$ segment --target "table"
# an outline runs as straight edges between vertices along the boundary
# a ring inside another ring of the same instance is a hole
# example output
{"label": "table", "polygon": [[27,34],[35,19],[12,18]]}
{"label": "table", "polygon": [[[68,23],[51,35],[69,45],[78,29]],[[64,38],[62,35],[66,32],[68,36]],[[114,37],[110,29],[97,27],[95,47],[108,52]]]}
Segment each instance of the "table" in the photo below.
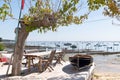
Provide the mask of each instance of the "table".
{"label": "table", "polygon": [[[51,51],[46,51],[44,52],[29,53],[25,54],[24,53],[24,57],[26,57],[28,62],[28,70],[30,73],[31,60],[33,58],[38,58],[39,60],[38,67],[40,72],[42,72],[42,65],[41,67],[42,63],[42,60],[44,56],[49,55],[50,55]],[[62,51],[58,51],[57,49],[56,53],[60,53]]]}

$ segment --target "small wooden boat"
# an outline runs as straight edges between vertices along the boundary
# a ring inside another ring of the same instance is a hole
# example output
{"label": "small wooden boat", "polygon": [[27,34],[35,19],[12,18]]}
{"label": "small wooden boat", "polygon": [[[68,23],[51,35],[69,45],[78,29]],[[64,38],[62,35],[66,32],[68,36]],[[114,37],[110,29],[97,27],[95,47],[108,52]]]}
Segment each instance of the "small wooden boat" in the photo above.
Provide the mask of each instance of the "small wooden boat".
{"label": "small wooden boat", "polygon": [[75,55],[73,57],[69,57],[69,60],[70,62],[73,66],[79,68],[77,69],[81,69],[86,68],[91,66],[93,62],[93,57],[89,55],[82,55],[79,54]]}

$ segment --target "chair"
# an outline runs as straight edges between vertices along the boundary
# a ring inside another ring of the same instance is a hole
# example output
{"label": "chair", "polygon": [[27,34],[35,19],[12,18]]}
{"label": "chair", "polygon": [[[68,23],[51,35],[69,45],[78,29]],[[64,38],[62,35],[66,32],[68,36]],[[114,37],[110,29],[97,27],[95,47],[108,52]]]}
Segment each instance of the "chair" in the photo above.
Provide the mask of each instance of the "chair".
{"label": "chair", "polygon": [[51,73],[51,70],[54,70],[51,65],[52,63],[52,61],[55,55],[56,51],[57,50],[52,50],[48,59],[42,59],[43,66],[44,68],[42,69],[46,70],[47,68]]}
{"label": "chair", "polygon": [[59,52],[57,56],[54,57],[54,58],[56,61],[54,65],[55,67],[57,63],[62,64],[61,61],[65,61],[64,62],[66,61],[62,58],[65,56],[65,52]]}

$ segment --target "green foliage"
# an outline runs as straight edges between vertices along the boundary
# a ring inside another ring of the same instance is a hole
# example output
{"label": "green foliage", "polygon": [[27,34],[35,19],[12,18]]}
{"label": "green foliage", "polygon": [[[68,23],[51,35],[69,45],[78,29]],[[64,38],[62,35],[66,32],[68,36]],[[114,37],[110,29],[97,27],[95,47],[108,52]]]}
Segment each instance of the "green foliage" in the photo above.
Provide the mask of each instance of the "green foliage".
{"label": "green foliage", "polygon": [[6,18],[8,16],[12,17],[12,15],[10,11],[10,5],[8,3],[12,0],[4,0],[4,4],[0,7],[0,20],[3,20],[3,22]]}
{"label": "green foliage", "polygon": [[90,0],[86,1],[88,2],[89,9],[92,10],[97,10],[101,7],[106,5],[106,1],[110,1],[108,0]]}
{"label": "green foliage", "polygon": [[3,51],[5,48],[4,44],[0,43],[0,51]]}
{"label": "green foliage", "polygon": [[[38,29],[38,32],[45,32],[49,30],[53,31],[57,31],[55,30],[60,26],[68,26],[68,25],[73,23],[76,24],[81,24],[86,18],[87,20],[88,13],[87,13],[83,15],[79,15],[75,16],[74,13],[78,11],[78,10],[77,6],[80,5],[80,0],[58,0],[60,1],[58,6],[56,6],[50,3],[53,3],[56,1],[51,2],[53,1],[51,0],[40,0],[36,1],[35,5],[30,8],[29,10],[29,14],[24,15],[24,17],[22,19],[26,25],[27,26],[26,30],[27,28],[27,31],[31,32],[32,31]],[[52,7],[55,6],[55,8]]]}
{"label": "green foliage", "polygon": [[115,16],[119,16],[120,15],[119,6],[120,8],[119,4],[119,0],[88,0],[89,11],[90,10],[98,10],[99,8],[104,7],[104,12],[102,13],[106,16],[114,17]]}
{"label": "green foliage", "polygon": [[2,40],[2,38],[0,38],[0,43]]}
{"label": "green foliage", "polygon": [[120,10],[119,1],[110,0],[107,4],[107,7],[105,7],[104,15],[106,15],[111,17],[120,16]]}
{"label": "green foliage", "polygon": [[[93,10],[97,10],[101,7],[105,7],[104,14],[105,15],[111,16],[115,16],[120,14],[119,9],[119,7],[117,5],[117,1],[115,0],[87,0],[89,10],[88,12],[83,14],[84,15],[74,15],[74,12],[75,14],[78,10],[80,13],[78,6],[79,6],[83,3],[79,2],[82,0],[58,0],[58,5],[56,6],[55,0],[30,0],[36,3],[35,4],[34,6],[31,6],[30,10],[29,8],[29,13],[24,15],[21,19],[27,27],[26,26],[26,30],[30,32],[37,29],[39,33],[40,32],[45,32],[49,30],[54,31],[56,31],[59,26],[67,26],[74,23],[75,24],[82,24],[82,22],[88,18],[88,14]],[[4,3],[0,8],[0,19],[4,21],[6,18],[6,16],[8,16],[12,17],[11,10],[10,1],[12,0],[3,0],[4,2]]]}

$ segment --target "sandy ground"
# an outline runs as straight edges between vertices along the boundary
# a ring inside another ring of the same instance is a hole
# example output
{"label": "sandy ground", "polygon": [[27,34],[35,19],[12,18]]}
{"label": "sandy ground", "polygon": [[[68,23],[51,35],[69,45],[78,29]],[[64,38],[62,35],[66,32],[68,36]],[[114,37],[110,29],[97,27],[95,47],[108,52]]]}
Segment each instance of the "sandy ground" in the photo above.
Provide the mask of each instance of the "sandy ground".
{"label": "sandy ground", "polygon": [[[120,80],[120,73],[104,72],[98,72],[94,71],[94,75],[92,76],[94,76],[93,80]],[[8,79],[9,78],[5,78],[9,80],[46,80],[46,78],[45,77],[41,77],[42,75],[40,77],[40,73],[36,73],[38,72],[34,73],[31,73],[25,76],[17,76],[11,77]],[[0,75],[2,71],[2,74],[5,74],[6,73],[5,69],[3,69],[5,70],[0,71]],[[59,77],[56,78],[61,78],[61,77],[60,74]],[[50,76],[51,74],[52,73],[47,74]],[[3,79],[1,78],[3,80],[5,80],[6,79]],[[70,80],[69,78],[68,80]],[[5,65],[4,67],[5,68]],[[62,80],[63,79],[61,79],[61,80]]]}
{"label": "sandy ground", "polygon": [[93,80],[120,80],[120,73],[110,72],[99,72],[95,71],[94,73],[94,77]]}
{"label": "sandy ground", "polygon": [[[36,71],[35,69],[29,73],[28,74],[26,69],[25,73],[26,71],[26,73],[21,76],[19,76],[9,77],[11,76],[7,77],[5,76],[7,69],[8,66],[6,65],[2,65],[4,66],[0,67],[0,76],[1,80],[87,80],[90,76],[90,75],[94,68],[94,66],[90,67],[92,68],[87,68],[80,71],[76,70],[75,71],[75,67],[74,69],[72,65],[69,65],[71,64],[67,61],[65,62],[61,63],[63,64],[58,64],[54,67],[54,71],[50,72],[47,70],[41,73],[38,72],[36,68]],[[23,69],[25,70],[25,68]],[[10,71],[9,73],[11,73]],[[10,69],[11,71],[11,68]]]}
{"label": "sandy ground", "polygon": [[[68,75],[65,73],[64,74],[59,72],[62,70],[57,68],[64,65],[58,64],[58,67],[54,68],[58,71],[57,72],[55,71],[49,72],[47,69],[46,71],[42,73],[36,72],[32,72],[28,74],[22,75],[24,76],[19,76],[9,77],[9,79],[5,76],[8,66],[9,65],[4,65],[1,67],[0,68],[0,79],[5,80],[57,80],[55,79],[60,80],[65,80],[67,77],[67,80],[73,80],[73,78],[77,75],[70,75],[72,74]],[[102,70],[102,72],[98,70],[95,69],[94,72],[93,76],[93,80],[120,80],[120,73],[116,72],[103,72]],[[62,76],[63,74],[64,76],[65,77]],[[10,69],[11,71],[11,66]],[[9,72],[10,74],[10,71]]]}
{"label": "sandy ground", "polygon": [[[57,67],[53,68],[56,70],[51,72],[50,73],[47,69],[45,72],[41,73],[38,72],[36,68],[35,72],[34,70],[29,73],[25,72],[27,73],[23,75],[22,76],[6,77],[6,74],[5,76],[8,66],[9,65],[5,65],[1,66],[2,64],[1,62],[0,64],[0,80],[80,80],[79,78],[81,77],[77,75],[79,74],[73,73],[75,74],[71,74],[69,73],[68,75],[68,73],[65,66],[67,64],[63,62],[63,65],[59,64],[58,63]],[[110,62],[103,66],[102,66],[99,66],[103,64],[96,65],[98,64],[96,64],[93,76],[93,80],[120,80],[120,73],[119,69],[120,71],[120,67],[119,65],[114,63],[110,61]],[[107,66],[105,67],[109,69],[108,70],[104,70],[104,68],[102,67]],[[26,70],[28,69],[25,67],[24,67],[21,69]],[[12,72],[10,72],[11,70],[11,66],[10,69],[9,74]],[[117,70],[110,70],[112,69],[116,68],[115,69]],[[75,79],[76,76],[77,76],[79,77]],[[64,69],[65,71],[62,70]],[[83,80],[85,79],[80,79]],[[60,68],[61,66],[61,70]]]}
{"label": "sandy ground", "polygon": [[[47,69],[45,72],[41,73],[34,71],[32,71],[29,73],[28,74],[26,70],[26,74],[21,76],[7,77],[5,76],[8,66],[9,65],[4,65],[1,67],[0,68],[0,79],[3,80],[83,80],[85,79],[80,79],[80,74],[79,76],[77,72],[77,75],[76,72],[73,74],[72,74],[69,72],[67,71],[69,70],[65,69],[69,67],[67,65],[65,68],[64,64],[68,64],[68,61],[67,63],[63,63],[63,65],[59,64],[54,68],[55,70],[51,72],[50,73]],[[93,76],[93,80],[120,80],[120,73],[116,72],[105,72],[98,70],[95,69],[94,72]],[[62,67],[62,69],[59,68]],[[11,71],[11,66],[10,69]],[[27,68],[22,68],[25,69]],[[63,72],[64,70],[64,74]],[[10,74],[10,71],[9,72]]]}

